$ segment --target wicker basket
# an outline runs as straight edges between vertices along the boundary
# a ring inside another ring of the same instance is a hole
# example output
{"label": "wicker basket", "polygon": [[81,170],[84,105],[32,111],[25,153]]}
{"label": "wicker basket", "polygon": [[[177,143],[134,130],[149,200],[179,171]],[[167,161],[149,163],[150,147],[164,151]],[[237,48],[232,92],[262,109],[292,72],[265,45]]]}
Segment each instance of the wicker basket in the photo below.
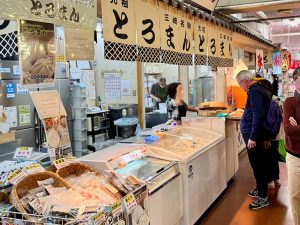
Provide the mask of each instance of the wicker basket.
{"label": "wicker basket", "polygon": [[54,179],[54,183],[53,186],[56,187],[64,187],[71,188],[71,186],[60,177],[54,173],[47,171],[43,171],[45,172],[40,172],[28,175],[21,181],[17,184],[14,187],[10,195],[10,201],[16,208],[19,212],[23,214],[24,218],[28,220],[29,221],[34,222],[34,221],[28,214],[22,204],[20,200],[22,198],[28,193],[28,191],[33,189],[39,187],[37,181],[40,181],[52,178]]}
{"label": "wicker basket", "polygon": [[78,162],[70,164],[68,166],[58,169],[56,172],[57,175],[64,179],[70,177],[68,176],[76,175],[74,176],[79,176],[86,172],[93,172],[97,174],[98,175],[100,175],[101,174],[94,169],[85,164]]}

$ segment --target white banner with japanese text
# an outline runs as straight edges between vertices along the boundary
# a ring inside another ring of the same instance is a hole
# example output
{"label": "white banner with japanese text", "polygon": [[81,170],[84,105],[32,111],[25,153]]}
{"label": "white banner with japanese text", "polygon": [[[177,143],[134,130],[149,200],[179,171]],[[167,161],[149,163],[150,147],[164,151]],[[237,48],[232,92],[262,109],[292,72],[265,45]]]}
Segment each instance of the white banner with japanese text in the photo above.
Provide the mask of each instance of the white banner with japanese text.
{"label": "white banner with japanese text", "polygon": [[1,0],[1,8],[5,10],[1,10],[1,18],[15,20],[16,18],[41,21],[49,23],[61,24],[63,25],[70,24],[87,27],[95,29],[96,28],[97,14],[97,0]]}
{"label": "white banner with japanese text", "polygon": [[195,18],[194,29],[194,35],[195,55],[195,65],[207,65],[208,43],[208,25],[206,21],[198,18]]}
{"label": "white banner with japanese text", "polygon": [[114,60],[129,61],[135,61],[137,56],[136,47],[136,25],[134,9],[134,1],[124,0],[101,0],[102,8],[103,32],[105,43],[105,58]]}
{"label": "white banner with japanese text", "polygon": [[143,0],[135,0],[135,14],[137,34],[137,41],[139,53],[139,57],[140,61],[145,62],[160,62],[160,56],[161,52],[160,50],[161,42],[160,37],[161,39],[160,29],[159,10],[157,4],[148,3]]}
{"label": "white banner with japanese text", "polygon": [[272,69],[273,66],[272,61],[272,51],[268,50],[270,51],[264,51],[263,55],[264,53],[263,61],[265,69]]}

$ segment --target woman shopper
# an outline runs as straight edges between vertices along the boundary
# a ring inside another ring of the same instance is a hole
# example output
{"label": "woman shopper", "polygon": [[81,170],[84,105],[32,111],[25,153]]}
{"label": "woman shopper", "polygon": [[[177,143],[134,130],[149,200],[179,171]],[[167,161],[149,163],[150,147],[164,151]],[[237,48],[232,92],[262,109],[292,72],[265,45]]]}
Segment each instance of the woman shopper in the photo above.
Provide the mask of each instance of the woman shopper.
{"label": "woman shopper", "polygon": [[292,206],[292,211],[295,225],[300,225],[300,66],[293,72],[293,78],[296,88],[294,96],[286,99],[284,105],[284,121],[285,141],[287,153],[286,159],[288,174],[288,184],[290,201]]}

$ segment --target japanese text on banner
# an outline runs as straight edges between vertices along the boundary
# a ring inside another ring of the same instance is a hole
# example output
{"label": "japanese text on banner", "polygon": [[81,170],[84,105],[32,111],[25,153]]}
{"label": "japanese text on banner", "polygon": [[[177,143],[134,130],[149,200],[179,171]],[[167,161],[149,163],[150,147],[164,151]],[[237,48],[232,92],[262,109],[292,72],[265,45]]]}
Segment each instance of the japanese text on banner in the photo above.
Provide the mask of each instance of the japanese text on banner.
{"label": "japanese text on banner", "polygon": [[105,41],[109,41],[112,42],[132,45],[136,45],[136,29],[134,11],[134,2],[127,0],[101,0],[102,6],[103,29],[103,33]]}
{"label": "japanese text on banner", "polygon": [[194,53],[193,42],[193,34],[194,20],[187,18],[187,16],[185,15],[178,17],[179,36],[180,51],[181,53],[192,54]]}
{"label": "japanese text on banner", "polygon": [[208,56],[215,57],[220,57],[220,45],[219,32],[218,27],[212,24],[211,23],[208,27]]}
{"label": "japanese text on banner", "polygon": [[194,33],[195,53],[201,55],[207,55],[208,37],[208,32],[207,23],[204,21],[199,19],[195,19],[194,32]]}
{"label": "japanese text on banner", "polygon": [[158,7],[154,5],[145,2],[141,0],[135,0],[135,14],[136,18],[137,34],[137,42],[139,46],[155,48],[160,48],[161,44],[160,42],[160,38],[161,34],[160,35],[159,17],[157,16],[159,13]]}

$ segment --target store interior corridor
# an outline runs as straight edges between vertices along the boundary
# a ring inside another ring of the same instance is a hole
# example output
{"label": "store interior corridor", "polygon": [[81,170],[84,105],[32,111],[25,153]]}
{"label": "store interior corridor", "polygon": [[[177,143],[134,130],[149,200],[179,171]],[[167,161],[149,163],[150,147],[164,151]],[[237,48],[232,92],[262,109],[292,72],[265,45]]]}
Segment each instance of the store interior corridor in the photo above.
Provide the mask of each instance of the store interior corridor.
{"label": "store interior corridor", "polygon": [[288,196],[287,177],[287,172],[285,163],[280,163],[280,172],[281,186],[276,188],[268,189],[269,194],[270,206],[265,208],[251,211],[247,208],[253,199],[247,195],[248,191],[254,187],[255,183],[246,150],[239,154],[240,165],[239,170],[225,191],[219,198],[201,218],[195,225],[215,225],[219,224],[226,225],[293,225],[292,213]]}

